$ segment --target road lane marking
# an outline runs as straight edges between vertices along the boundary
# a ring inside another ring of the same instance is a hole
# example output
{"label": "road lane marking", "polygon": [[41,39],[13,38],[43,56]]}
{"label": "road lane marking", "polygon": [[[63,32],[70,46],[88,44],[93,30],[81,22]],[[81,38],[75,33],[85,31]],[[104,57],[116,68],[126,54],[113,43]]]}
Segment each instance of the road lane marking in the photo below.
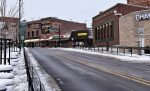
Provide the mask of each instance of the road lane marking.
{"label": "road lane marking", "polygon": [[132,75],[126,74],[122,72],[117,72],[112,70],[105,67],[104,67],[94,64],[84,61],[81,60],[83,59],[79,60],[81,59],[76,57],[70,56],[72,57],[68,56],[68,57],[63,55],[55,54],[56,55],[60,57],[62,57],[69,60],[80,63],[93,68],[106,72],[120,77],[125,78],[129,80],[131,80],[135,82],[140,83],[145,85],[150,86],[150,81],[148,81],[138,77]]}
{"label": "road lane marking", "polygon": [[140,83],[147,86],[150,86],[150,81],[145,80],[141,78],[128,74],[121,72],[117,72],[112,70],[105,67],[100,66],[95,64],[90,63],[80,58],[74,56],[68,55],[70,56],[62,55],[65,53],[61,52],[57,53],[54,53],[50,52],[52,53],[47,52],[45,53],[52,54],[53,54],[57,56],[58,57],[67,59],[81,64],[94,68],[108,73],[121,77],[126,79],[131,80],[135,82]]}

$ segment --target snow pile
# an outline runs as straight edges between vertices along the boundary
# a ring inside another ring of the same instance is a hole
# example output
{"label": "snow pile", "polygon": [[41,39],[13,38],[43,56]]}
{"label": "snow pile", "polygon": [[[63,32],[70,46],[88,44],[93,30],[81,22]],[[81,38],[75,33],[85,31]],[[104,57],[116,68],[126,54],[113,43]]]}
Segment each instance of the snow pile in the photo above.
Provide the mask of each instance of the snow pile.
{"label": "snow pile", "polygon": [[5,84],[2,82],[0,82],[0,91],[3,90],[7,89],[6,88]]}
{"label": "snow pile", "polygon": [[121,60],[122,61],[136,62],[144,63],[149,62],[150,62],[150,56],[143,55],[141,56],[135,54],[131,55],[129,54],[125,54],[125,55],[120,53],[119,55],[108,53],[102,53],[89,51],[85,50],[81,50],[70,48],[60,48],[60,50],[72,51],[86,53],[95,55],[99,55],[103,56],[116,58]]}
{"label": "snow pile", "polygon": [[13,69],[12,65],[0,65],[0,71],[8,71],[11,70],[9,71],[13,70]]}
{"label": "snow pile", "polygon": [[10,73],[0,73],[0,79],[10,79],[14,78],[14,74]]}
{"label": "snow pile", "polygon": [[[10,59],[11,57],[10,61],[10,64],[12,65],[7,65],[9,64],[7,59],[6,61],[6,65],[4,65],[4,60],[2,60],[2,64],[0,66],[0,91],[2,90],[2,91],[6,90],[7,91],[28,91],[28,87],[27,76],[26,69],[25,65],[24,54],[23,50],[21,50],[21,55],[19,49],[15,48],[16,49],[14,52],[12,48],[9,49],[11,50],[7,49],[6,53],[7,53],[6,55],[8,59],[10,55]],[[4,57],[4,52],[2,54]],[[10,54],[9,53],[10,51]]]}
{"label": "snow pile", "polygon": [[27,76],[25,64],[24,57],[24,53],[22,48],[21,53],[18,59],[13,59],[12,61],[12,65],[16,64],[15,65],[17,66],[14,66],[14,72],[15,76],[14,81],[14,87],[15,85],[14,91],[28,91],[28,87]]}

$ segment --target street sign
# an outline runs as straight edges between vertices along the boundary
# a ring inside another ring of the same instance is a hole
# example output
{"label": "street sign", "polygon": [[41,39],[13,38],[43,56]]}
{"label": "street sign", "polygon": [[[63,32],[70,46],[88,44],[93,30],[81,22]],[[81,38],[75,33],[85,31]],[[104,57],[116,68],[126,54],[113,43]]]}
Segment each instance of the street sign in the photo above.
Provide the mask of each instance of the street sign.
{"label": "street sign", "polygon": [[144,28],[138,28],[138,34],[140,35],[144,34]]}
{"label": "street sign", "polygon": [[24,40],[24,36],[21,36],[21,40]]}

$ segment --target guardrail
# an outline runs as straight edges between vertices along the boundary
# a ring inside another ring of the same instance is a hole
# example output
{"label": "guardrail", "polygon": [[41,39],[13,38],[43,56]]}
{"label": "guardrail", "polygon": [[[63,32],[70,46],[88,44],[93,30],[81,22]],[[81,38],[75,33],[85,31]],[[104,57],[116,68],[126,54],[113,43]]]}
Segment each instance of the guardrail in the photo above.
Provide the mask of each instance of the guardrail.
{"label": "guardrail", "polygon": [[133,55],[134,54],[141,55],[146,54],[144,53],[150,54],[150,47],[132,47],[118,46],[78,46],[80,45],[73,47],[77,49],[90,50],[88,51],[102,52],[102,53],[105,52],[113,53],[120,54],[120,53],[124,54],[128,54]]}
{"label": "guardrail", "polygon": [[29,51],[29,50],[25,48],[24,51],[27,69],[28,78],[29,84],[29,90],[32,91],[61,91],[61,90],[56,83],[53,78],[46,73],[41,67],[30,52]]}

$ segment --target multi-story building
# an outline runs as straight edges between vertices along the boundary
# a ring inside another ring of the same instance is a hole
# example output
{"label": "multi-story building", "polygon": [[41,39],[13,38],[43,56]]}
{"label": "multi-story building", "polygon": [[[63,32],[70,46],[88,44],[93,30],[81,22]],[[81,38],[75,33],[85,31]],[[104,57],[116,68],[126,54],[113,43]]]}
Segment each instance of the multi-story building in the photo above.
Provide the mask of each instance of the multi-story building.
{"label": "multi-story building", "polygon": [[27,22],[26,26],[25,37],[25,41],[26,45],[31,45],[29,46],[34,45],[38,45],[38,42],[41,36],[39,35],[43,34],[41,32],[41,25],[42,25],[40,20],[35,20],[37,21]]}
{"label": "multi-story building", "polygon": [[17,41],[18,39],[18,26],[19,22],[18,24],[19,18],[9,17],[0,17],[0,37],[3,38],[12,39],[13,41]]}
{"label": "multi-story building", "polygon": [[145,6],[140,6],[128,4],[123,4],[119,3],[105,11],[100,12],[99,14],[94,17],[93,18],[93,44],[97,46],[106,46],[110,45],[108,46],[115,45],[120,45],[120,38],[119,31],[120,33],[119,27],[120,23],[119,25],[119,19],[123,16],[135,11],[145,10],[149,8],[143,7]]}
{"label": "multi-story building", "polygon": [[[57,46],[61,39],[61,45],[66,45],[65,43],[67,42],[70,36],[72,30],[85,30],[86,28],[86,24],[82,23],[75,22],[69,21],[64,20],[53,17],[49,17],[47,18],[43,18],[39,20],[30,22],[28,23],[28,27],[26,33],[26,38],[25,42],[28,42],[28,44],[31,43],[29,44],[35,45],[35,44],[39,46]],[[60,40],[59,38],[60,35]]]}

